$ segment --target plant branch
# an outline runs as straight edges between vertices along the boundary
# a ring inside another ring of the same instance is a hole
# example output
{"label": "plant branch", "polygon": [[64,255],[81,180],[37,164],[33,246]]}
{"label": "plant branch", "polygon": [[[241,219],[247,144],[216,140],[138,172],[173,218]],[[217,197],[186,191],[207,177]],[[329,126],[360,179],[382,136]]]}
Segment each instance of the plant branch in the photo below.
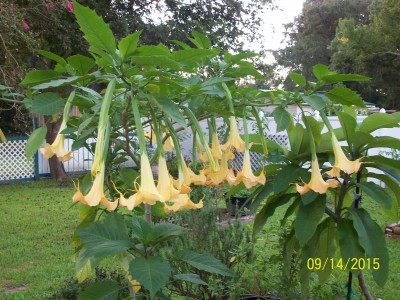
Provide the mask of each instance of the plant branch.
{"label": "plant branch", "polygon": [[359,285],[366,300],[374,300],[374,299],[369,292],[367,285],[366,285],[364,277],[362,272],[360,272],[358,276],[358,279]]}

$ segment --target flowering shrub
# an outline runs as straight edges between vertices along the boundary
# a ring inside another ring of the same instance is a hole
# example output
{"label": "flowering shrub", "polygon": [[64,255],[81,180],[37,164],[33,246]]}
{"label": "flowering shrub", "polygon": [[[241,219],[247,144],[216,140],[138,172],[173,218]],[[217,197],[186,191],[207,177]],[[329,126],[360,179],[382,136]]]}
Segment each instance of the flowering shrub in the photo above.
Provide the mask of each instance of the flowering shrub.
{"label": "flowering shrub", "polygon": [[[21,85],[29,88],[31,111],[45,115],[57,115],[64,103],[60,96],[45,89],[70,91],[64,110],[63,125],[55,142],[39,150],[47,157],[56,155],[61,162],[71,158],[71,151],[84,147],[91,149],[95,155],[91,171],[77,182],[73,201],[81,205],[81,224],[77,227],[73,240],[76,252],[78,278],[83,281],[101,260],[108,256],[117,256],[130,283],[131,296],[141,293],[153,299],[164,296],[163,288],[173,279],[205,284],[196,274],[180,274],[169,261],[177,260],[204,271],[229,276],[234,275],[227,267],[207,254],[181,250],[170,258],[163,255],[169,241],[185,234],[184,228],[171,224],[151,224],[151,213],[161,215],[185,209],[200,209],[207,198],[194,203],[189,195],[193,185],[216,186],[226,183],[238,189],[257,187],[252,196],[252,209],[257,215],[254,225],[254,237],[278,206],[288,205],[285,219],[295,213],[295,220],[286,244],[285,261],[289,261],[296,248],[302,262],[301,277],[303,293],[307,293],[308,280],[312,271],[307,268],[307,259],[314,257],[329,259],[339,250],[343,259],[368,257],[379,259],[380,268],[372,270],[375,281],[382,286],[386,282],[388,271],[388,255],[382,231],[365,210],[360,207],[362,191],[387,209],[397,210],[397,203],[381,187],[364,179],[371,177],[380,179],[400,197],[398,176],[394,173],[400,170],[399,162],[379,156],[366,156],[366,150],[377,147],[400,148],[400,140],[389,137],[374,138],[371,133],[378,128],[398,126],[400,115],[373,114],[358,125],[352,105],[365,106],[360,97],[350,89],[336,84],[346,81],[364,81],[369,78],[351,74],[337,74],[321,64],[314,67],[316,82],[307,82],[302,75],[293,73],[289,76],[300,87],[297,92],[271,91],[265,92],[237,85],[240,79],[249,76],[262,80],[261,74],[245,59],[255,57],[254,53],[231,54],[212,47],[210,40],[203,34],[194,31],[188,39],[191,45],[175,40],[177,51],[160,44],[156,46],[140,45],[140,32],[133,33],[117,42],[107,24],[91,10],[75,2],[68,8],[73,11],[88,43],[91,56],[75,55],[66,59],[43,50],[38,53],[58,63],[53,70],[35,70],[27,73]],[[260,135],[248,135],[247,120],[254,117],[260,132],[264,133],[257,106],[275,104],[273,115],[279,131],[287,131],[290,142],[290,151]],[[186,163],[181,152],[178,131],[191,127],[193,139],[192,161],[202,160],[203,167],[195,172]],[[273,153],[279,153],[281,163],[268,164],[254,173],[251,168],[249,151],[257,151],[268,157],[268,147],[275,150],[269,157],[273,162]],[[302,112],[302,123],[295,124],[286,107],[292,103],[301,108],[304,101],[321,114],[322,123]],[[338,113],[342,128],[334,131],[324,111],[329,101],[345,105],[344,111]],[[114,281],[102,286],[89,287],[85,294],[95,297],[105,294],[117,298],[119,287]],[[46,125],[33,132],[27,146],[27,152],[32,153],[40,147],[46,133]],[[171,177],[166,160],[166,151],[174,151],[177,158],[178,178]],[[234,174],[229,161],[234,157],[233,150],[245,153],[242,169]],[[217,133],[215,118],[223,118],[230,128],[222,136]],[[129,157],[139,166],[139,172],[126,168],[116,168]],[[206,138],[198,121],[209,120],[210,142]],[[147,153],[148,138],[155,138],[156,148],[154,155]],[[71,105],[78,106],[81,117],[68,117]],[[328,279],[331,269],[317,271],[322,283]],[[73,139],[72,149],[64,150],[62,141],[66,137]],[[237,126],[237,118],[243,118],[244,135],[240,135]],[[151,166],[157,162],[158,176],[156,181]],[[132,132],[139,143],[139,151],[132,149],[134,142]],[[376,174],[365,166],[380,169],[384,174]],[[88,137],[97,137],[94,146],[87,143]],[[338,141],[346,141],[347,147],[341,147]],[[362,276],[359,270],[350,270],[354,274]],[[328,128],[328,133],[321,133],[324,125]],[[127,215],[131,218],[130,226],[126,224]],[[103,86],[105,90],[96,90],[95,86]]]}

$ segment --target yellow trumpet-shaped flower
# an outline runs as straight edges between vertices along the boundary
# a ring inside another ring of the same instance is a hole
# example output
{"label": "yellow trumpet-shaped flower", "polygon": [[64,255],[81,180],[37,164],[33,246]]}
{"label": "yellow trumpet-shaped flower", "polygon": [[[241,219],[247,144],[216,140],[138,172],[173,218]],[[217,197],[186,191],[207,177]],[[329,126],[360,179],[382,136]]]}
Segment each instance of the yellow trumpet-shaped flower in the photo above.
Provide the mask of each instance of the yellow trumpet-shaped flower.
{"label": "yellow trumpet-shaped flower", "polygon": [[312,159],[311,168],[312,172],[311,173],[311,179],[309,183],[302,186],[296,184],[296,190],[302,195],[306,193],[310,190],[312,190],[315,192],[322,194],[326,193],[327,189],[330,188],[335,188],[338,186],[338,182],[336,180],[332,180],[327,182],[324,181],[320,172],[320,170],[317,157],[313,161]]}
{"label": "yellow trumpet-shaped flower", "polygon": [[230,118],[229,116],[230,126],[230,135],[227,142],[223,145],[221,147],[222,150],[225,151],[233,147],[239,152],[244,152],[245,150],[245,143],[240,136],[235,117],[231,116]]}
{"label": "yellow trumpet-shaped flower", "polygon": [[164,208],[165,212],[175,212],[179,210],[186,209],[198,209],[203,207],[203,203],[202,198],[197,204],[191,201],[189,195],[187,194],[182,194],[175,200],[173,205],[165,205]]}
{"label": "yellow trumpet-shaped flower", "polygon": [[174,199],[180,195],[180,191],[173,186],[173,181],[169,173],[167,166],[166,160],[164,156],[160,155],[159,158],[158,180],[157,189],[160,194],[163,198],[164,201],[170,201]]}
{"label": "yellow trumpet-shaped flower", "polygon": [[260,183],[261,184],[265,184],[266,180],[266,178],[264,173],[262,170],[259,176],[255,176],[252,171],[251,166],[250,154],[248,149],[246,149],[244,153],[242,170],[237,173],[237,177],[234,183],[235,186],[241,182],[243,182],[246,187],[246,188],[250,188]]}
{"label": "yellow trumpet-shaped flower", "polygon": [[103,162],[100,167],[100,171],[96,174],[94,179],[93,184],[88,194],[85,197],[79,189],[79,185],[76,192],[72,198],[74,202],[80,201],[82,203],[86,205],[93,206],[97,206],[100,202],[104,206],[110,211],[115,210],[118,204],[118,201],[111,202],[107,198],[104,193],[104,186],[105,166]]}
{"label": "yellow trumpet-shaped flower", "polygon": [[164,151],[168,152],[172,152],[174,148],[174,144],[172,139],[170,135],[165,141],[163,145],[163,147]]}
{"label": "yellow trumpet-shaped flower", "polygon": [[348,174],[350,174],[358,172],[361,166],[361,163],[358,158],[357,160],[353,161],[348,160],[348,159],[344,153],[336,137],[333,133],[332,136],[332,144],[335,157],[335,163],[331,170],[325,173],[333,177],[340,177],[340,172],[341,170]]}
{"label": "yellow trumpet-shaped flower", "polygon": [[234,175],[233,171],[228,166],[228,153],[223,151],[221,161],[221,165],[219,166],[219,170],[215,172],[212,171],[211,168],[207,168],[205,172],[207,175],[207,180],[206,185],[211,185],[216,186],[224,184],[225,179],[230,185],[234,185],[236,181],[236,177]]}
{"label": "yellow trumpet-shaped flower", "polygon": [[[66,150],[64,146],[64,143],[65,139],[64,134],[62,134],[58,133],[55,140],[54,141],[51,145],[47,143],[46,144],[44,148],[39,149],[45,158],[50,158],[56,155],[59,161],[64,162],[68,161],[68,160],[72,159],[72,157],[71,152]],[[60,132],[66,128],[66,124],[63,122],[61,125],[59,132]]]}
{"label": "yellow trumpet-shaped flower", "polygon": [[221,159],[222,155],[221,146],[218,139],[218,135],[217,132],[213,132],[212,135],[211,152],[214,159]]}
{"label": "yellow trumpet-shaped flower", "polygon": [[195,174],[189,167],[188,168],[184,160],[183,156],[181,156],[181,160],[182,172],[184,180],[184,183],[188,186],[192,185],[190,184],[200,185],[204,185],[206,181],[206,176],[204,175],[204,171],[200,171],[199,174]]}
{"label": "yellow trumpet-shaped flower", "polygon": [[164,201],[163,196],[159,192],[155,184],[153,175],[148,157],[146,153],[142,153],[141,158],[140,186],[138,190],[135,186],[136,193],[127,199],[120,197],[120,204],[127,207],[130,210],[134,209],[137,206],[142,203],[153,205],[158,201]]}
{"label": "yellow trumpet-shaped flower", "polygon": [[206,162],[208,162],[208,157],[205,151],[204,153],[202,150],[202,148],[200,144],[199,141],[196,140],[196,146],[198,154],[198,156],[199,160],[205,163]]}

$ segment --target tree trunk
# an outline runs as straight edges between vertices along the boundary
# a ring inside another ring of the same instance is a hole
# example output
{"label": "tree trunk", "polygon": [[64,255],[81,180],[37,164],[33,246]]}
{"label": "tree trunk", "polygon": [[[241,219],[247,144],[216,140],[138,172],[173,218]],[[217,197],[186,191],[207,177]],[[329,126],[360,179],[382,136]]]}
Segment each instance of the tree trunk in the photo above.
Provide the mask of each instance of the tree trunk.
{"label": "tree trunk", "polygon": [[[53,179],[59,180],[66,179],[69,177],[66,173],[62,161],[61,163],[55,155],[48,160],[49,161],[49,165],[51,177]],[[61,125],[61,122],[48,122],[47,125],[46,143],[51,144],[53,143],[58,133],[59,129]]]}

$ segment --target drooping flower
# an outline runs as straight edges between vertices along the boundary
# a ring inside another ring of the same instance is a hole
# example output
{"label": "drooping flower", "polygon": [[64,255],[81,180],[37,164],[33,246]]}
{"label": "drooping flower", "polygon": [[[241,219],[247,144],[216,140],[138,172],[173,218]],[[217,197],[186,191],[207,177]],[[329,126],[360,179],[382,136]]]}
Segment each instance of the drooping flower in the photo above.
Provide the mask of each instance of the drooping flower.
{"label": "drooping flower", "polygon": [[105,166],[104,162],[100,167],[99,171],[96,175],[92,186],[90,190],[86,196],[80,191],[79,186],[76,192],[72,198],[74,202],[80,201],[82,203],[86,205],[92,206],[96,206],[100,203],[107,208],[107,210],[111,211],[115,210],[118,204],[118,201],[111,202],[104,194],[104,186]]}
{"label": "drooping flower", "polygon": [[184,182],[187,186],[190,186],[191,184],[198,185],[204,185],[206,181],[206,177],[203,170],[200,171],[199,174],[195,174],[186,164],[184,159],[182,155],[181,156],[181,165]]}
{"label": "drooping flower", "polygon": [[192,202],[190,199],[189,194],[181,194],[174,202],[171,206],[166,204],[163,209],[167,212],[174,212],[185,209],[198,209],[203,207],[203,203],[202,199],[197,203]]}
{"label": "drooping flower", "polygon": [[318,193],[322,194],[326,193],[327,189],[330,188],[335,188],[338,186],[338,182],[336,180],[332,180],[327,182],[324,181],[320,172],[319,164],[317,158],[316,158],[312,160],[311,167],[311,181],[303,186],[296,184],[296,190],[302,195],[306,193],[311,190]]}
{"label": "drooping flower", "polygon": [[126,206],[129,210],[133,210],[134,208],[142,203],[153,205],[158,201],[164,202],[165,200],[161,194],[159,193],[155,184],[153,175],[148,157],[146,152],[142,152],[141,157],[140,188],[135,187],[136,193],[127,199],[120,197],[120,202],[121,206]]}
{"label": "drooping flower", "polygon": [[174,144],[172,139],[170,135],[165,141],[163,145],[163,147],[164,151],[168,152],[172,152],[174,148]]}
{"label": "drooping flower", "polygon": [[236,119],[233,115],[229,117],[230,125],[230,135],[227,142],[223,145],[221,147],[222,150],[225,151],[229,150],[232,146],[233,147],[239,152],[244,152],[245,148],[245,143],[240,136],[238,128],[236,123]]}
{"label": "drooping flower", "polygon": [[348,159],[344,153],[343,150],[334,134],[333,133],[331,137],[332,139],[332,144],[335,158],[335,162],[334,165],[330,171],[326,172],[329,176],[334,177],[340,177],[340,172],[341,170],[348,174],[350,174],[358,172],[361,166],[361,163],[358,158],[357,160],[353,161],[348,160]]}
{"label": "drooping flower", "polygon": [[221,159],[222,155],[221,146],[219,142],[218,136],[217,132],[213,132],[212,135],[211,152],[213,157],[217,160],[217,159]]}
{"label": "drooping flower", "polygon": [[234,185],[237,179],[234,175],[233,170],[229,168],[228,163],[228,153],[223,151],[220,163],[219,170],[215,172],[208,168],[204,171],[207,176],[207,180],[206,185],[211,186],[209,185],[218,186],[224,184],[225,180],[230,184],[228,185]]}
{"label": "drooping flower", "polygon": [[45,158],[49,159],[55,155],[56,155],[59,161],[64,162],[68,161],[68,160],[72,159],[72,155],[71,152],[66,150],[64,146],[64,143],[65,139],[64,135],[59,132],[61,132],[67,127],[65,122],[63,122],[60,127],[60,129],[54,141],[51,145],[47,143],[46,144],[44,148],[40,148],[39,150]]}
{"label": "drooping flower", "polygon": [[244,152],[243,163],[242,169],[237,174],[236,181],[235,179],[234,185],[241,183],[239,182],[243,182],[246,187],[246,188],[250,188],[260,183],[261,184],[265,184],[266,180],[266,178],[264,173],[262,170],[259,176],[255,176],[252,171],[251,166],[250,153],[248,149],[247,148]]}
{"label": "drooping flower", "polygon": [[30,27],[26,21],[22,21],[22,25],[25,30],[29,30],[30,28]]}
{"label": "drooping flower", "polygon": [[165,156],[161,155],[160,154],[159,159],[158,178],[157,189],[161,196],[162,195],[164,201],[170,201],[174,199],[180,195],[180,191],[174,187],[172,178],[171,177],[168,170],[166,161]]}

